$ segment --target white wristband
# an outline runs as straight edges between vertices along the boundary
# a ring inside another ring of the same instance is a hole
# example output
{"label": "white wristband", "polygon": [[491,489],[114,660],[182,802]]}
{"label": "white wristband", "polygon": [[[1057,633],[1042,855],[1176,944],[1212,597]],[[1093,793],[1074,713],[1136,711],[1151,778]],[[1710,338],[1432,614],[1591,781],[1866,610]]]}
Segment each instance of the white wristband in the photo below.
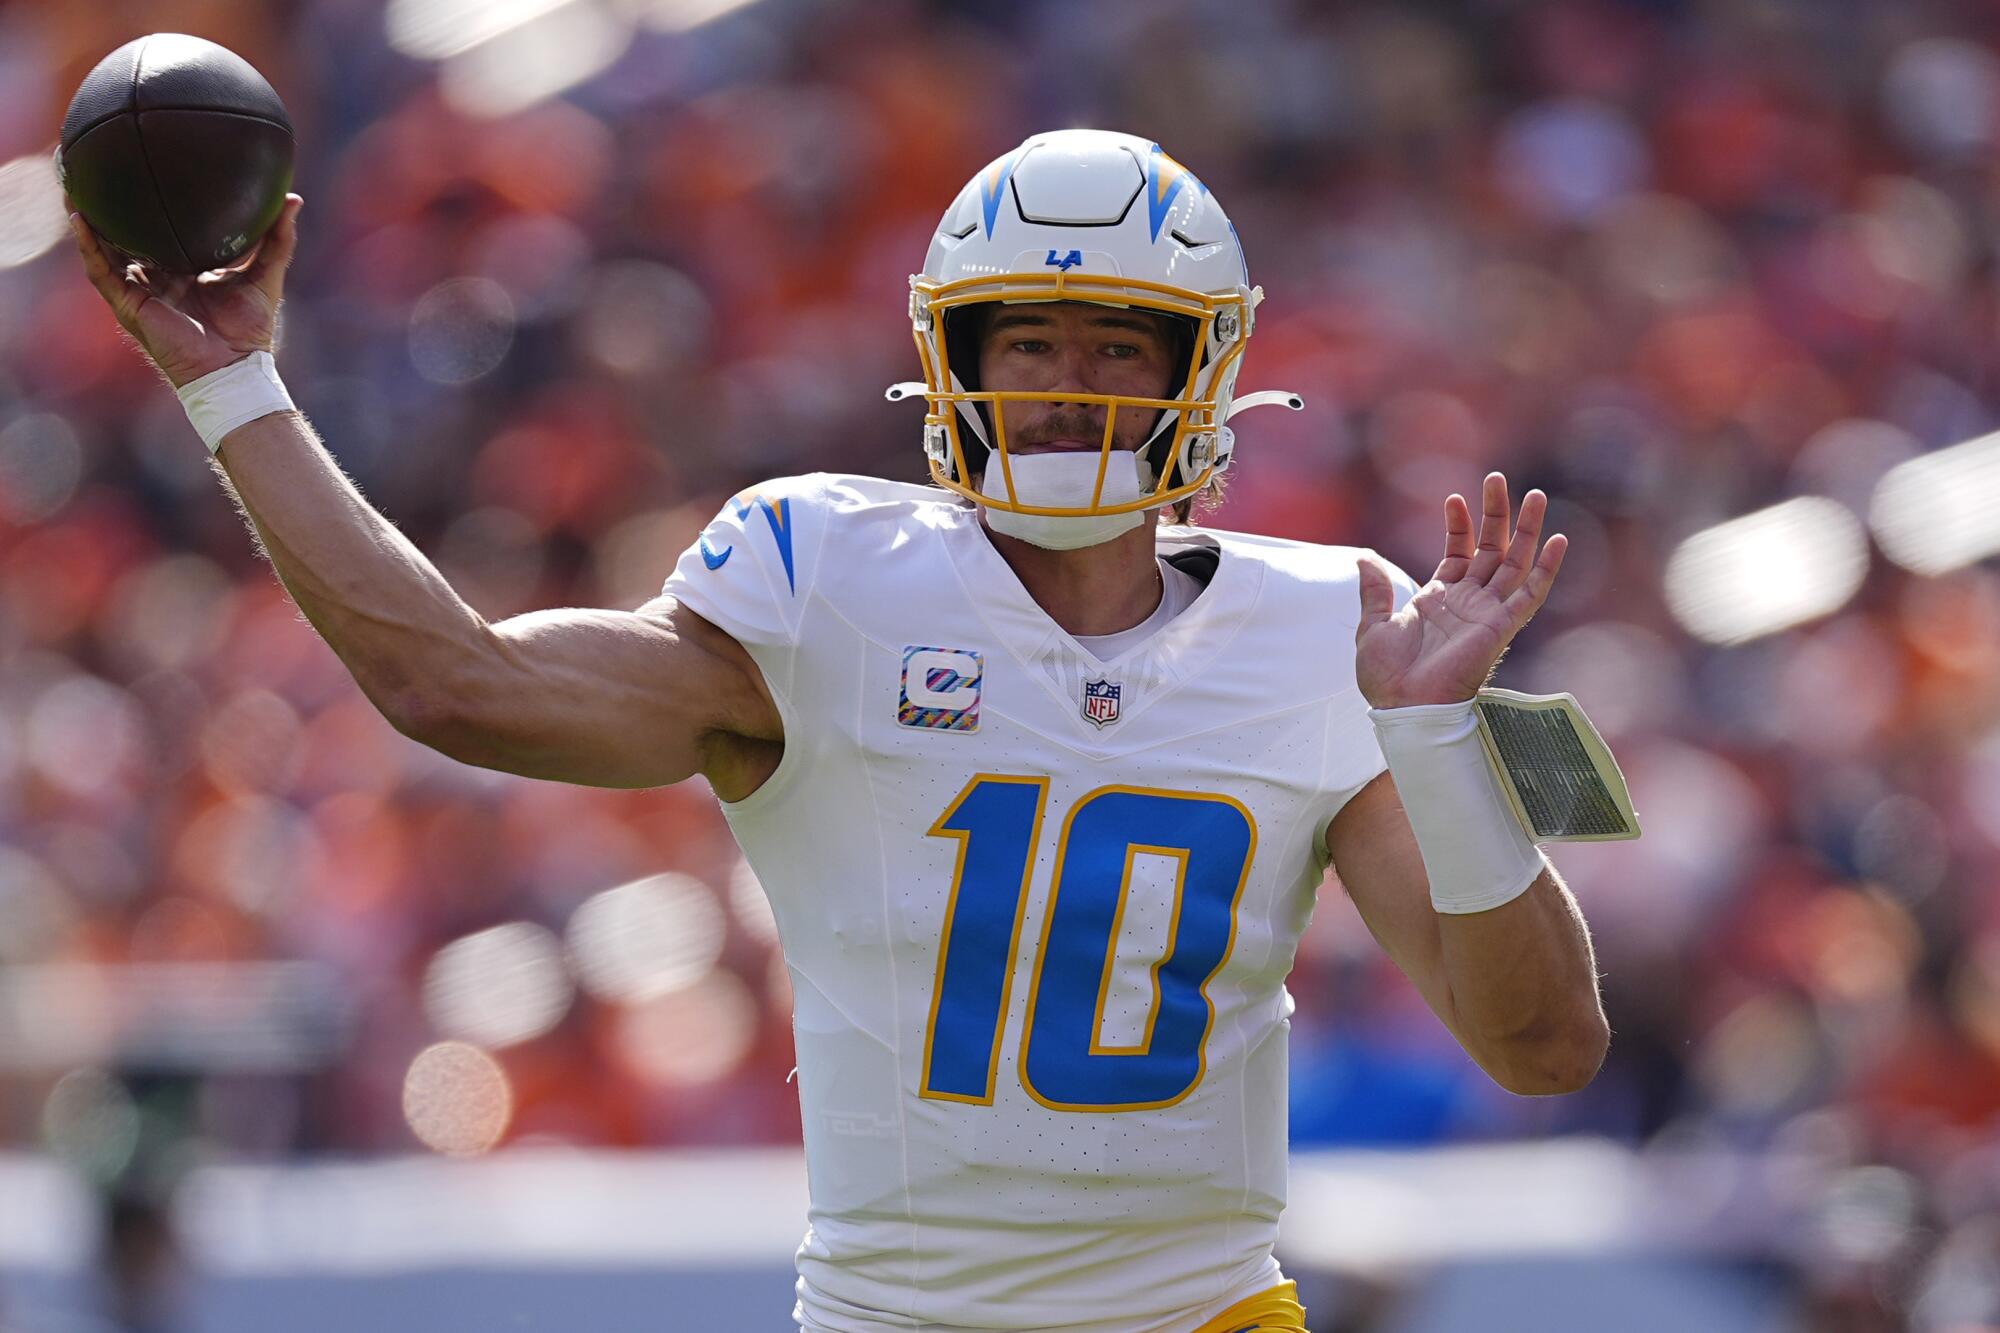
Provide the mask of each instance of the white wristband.
{"label": "white wristband", "polygon": [[1484,911],[1504,904],[1526,891],[1547,863],[1520,824],[1485,753],[1470,700],[1458,703],[1369,710],[1376,734],[1417,841],[1427,873],[1433,907],[1441,913],[1461,914]]}
{"label": "white wristband", "polygon": [[296,410],[268,351],[257,350],[240,360],[178,388],[177,392],[189,418],[209,450],[214,455],[227,433],[249,422],[274,413]]}

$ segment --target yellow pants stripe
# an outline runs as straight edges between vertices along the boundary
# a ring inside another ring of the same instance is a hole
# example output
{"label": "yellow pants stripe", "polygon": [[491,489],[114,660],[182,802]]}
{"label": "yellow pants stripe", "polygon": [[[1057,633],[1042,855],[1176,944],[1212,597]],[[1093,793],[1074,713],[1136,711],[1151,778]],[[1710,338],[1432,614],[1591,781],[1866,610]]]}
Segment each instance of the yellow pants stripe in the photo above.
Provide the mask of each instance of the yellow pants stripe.
{"label": "yellow pants stripe", "polygon": [[1286,1282],[1239,1302],[1202,1325],[1191,1333],[1305,1333],[1304,1308],[1297,1300],[1297,1288],[1294,1282]]}

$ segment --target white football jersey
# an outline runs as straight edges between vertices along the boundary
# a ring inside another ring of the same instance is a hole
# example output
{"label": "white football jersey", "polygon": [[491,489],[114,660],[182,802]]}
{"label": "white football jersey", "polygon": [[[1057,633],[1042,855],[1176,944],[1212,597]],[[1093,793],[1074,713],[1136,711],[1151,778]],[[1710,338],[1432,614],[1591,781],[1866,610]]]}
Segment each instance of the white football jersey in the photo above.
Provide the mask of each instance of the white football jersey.
{"label": "white football jersey", "polygon": [[1177,1333],[1282,1280],[1272,1250],[1285,1197],[1287,977],[1325,865],[1324,831],[1345,801],[1385,768],[1353,674],[1357,550],[1196,529],[1164,530],[1161,552],[1206,581],[1201,596],[1157,633],[1110,662],[1097,662],[1043,612],[989,541],[973,508],[938,489],[848,475],[785,478],[734,498],[678,563],[663,592],[733,634],[761,668],[785,725],[783,761],[761,789],[724,812],[773,905],[795,992],[794,1024],[811,1204],[794,1316],[809,1331],[1060,1329],[1073,1333]]}

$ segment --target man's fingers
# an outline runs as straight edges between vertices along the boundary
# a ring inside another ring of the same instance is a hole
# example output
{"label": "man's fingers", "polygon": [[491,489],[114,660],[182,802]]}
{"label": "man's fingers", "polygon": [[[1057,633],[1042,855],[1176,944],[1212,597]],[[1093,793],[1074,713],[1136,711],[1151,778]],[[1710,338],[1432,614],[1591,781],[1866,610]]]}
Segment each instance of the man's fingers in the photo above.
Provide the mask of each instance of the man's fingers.
{"label": "man's fingers", "polygon": [[1448,583],[1455,582],[1464,576],[1475,550],[1475,543],[1470,509],[1463,496],[1453,493],[1445,501],[1446,537],[1445,554],[1433,576],[1436,581]]}
{"label": "man's fingers", "polygon": [[245,278],[265,291],[275,305],[281,297],[283,277],[296,249],[298,231],[297,218],[303,204],[302,196],[290,194],[280,215],[260,242],[255,258],[244,271]]}
{"label": "man's fingers", "polygon": [[1504,558],[1487,586],[1504,600],[1523,584],[1536,555],[1547,510],[1547,496],[1539,489],[1530,491],[1524,496],[1518,522]]}
{"label": "man's fingers", "polygon": [[148,297],[127,277],[123,268],[114,265],[100,239],[80,214],[71,213],[70,223],[89,280],[112,308],[117,318],[129,327],[138,309]]}
{"label": "man's fingers", "polygon": [[1470,507],[1462,495],[1453,492],[1445,502],[1447,529],[1447,555],[1470,560],[1476,548]]}
{"label": "man's fingers", "polygon": [[1500,472],[1493,472],[1486,476],[1482,489],[1482,509],[1477,546],[1468,572],[1469,576],[1480,582],[1487,581],[1501,562],[1508,540],[1511,508],[1506,479]]}
{"label": "man's fingers", "polygon": [[74,239],[85,266],[86,273],[95,284],[112,275],[111,263],[94,232],[80,214],[72,213],[69,220]]}
{"label": "man's fingers", "polygon": [[161,299],[178,309],[186,295],[199,281],[198,275],[183,275],[171,273],[139,260],[131,260],[125,267],[123,274],[126,285],[135,298]]}
{"label": "man's fingers", "polygon": [[1567,548],[1567,537],[1559,532],[1549,538],[1522,585],[1506,598],[1503,604],[1518,626],[1522,625],[1540,609],[1549,594]]}
{"label": "man's fingers", "polygon": [[1388,619],[1394,610],[1394,586],[1388,571],[1371,556],[1363,555],[1358,561],[1360,612],[1357,634]]}

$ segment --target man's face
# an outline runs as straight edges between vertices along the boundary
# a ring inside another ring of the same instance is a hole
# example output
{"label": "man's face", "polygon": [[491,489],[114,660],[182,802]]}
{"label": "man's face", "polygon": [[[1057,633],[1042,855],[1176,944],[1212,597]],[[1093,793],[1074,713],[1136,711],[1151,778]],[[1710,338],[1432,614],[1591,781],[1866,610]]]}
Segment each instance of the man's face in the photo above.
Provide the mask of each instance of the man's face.
{"label": "man's face", "polygon": [[[1166,398],[1176,370],[1174,343],[1163,315],[1072,301],[995,306],[979,347],[979,385],[983,390],[1126,395],[1143,398]],[[1108,406],[1054,401],[994,404],[1002,410],[1007,449],[1013,456],[1061,450],[1101,450]],[[1126,408],[1117,414],[1114,448],[1136,450],[1150,434],[1159,412]]]}

